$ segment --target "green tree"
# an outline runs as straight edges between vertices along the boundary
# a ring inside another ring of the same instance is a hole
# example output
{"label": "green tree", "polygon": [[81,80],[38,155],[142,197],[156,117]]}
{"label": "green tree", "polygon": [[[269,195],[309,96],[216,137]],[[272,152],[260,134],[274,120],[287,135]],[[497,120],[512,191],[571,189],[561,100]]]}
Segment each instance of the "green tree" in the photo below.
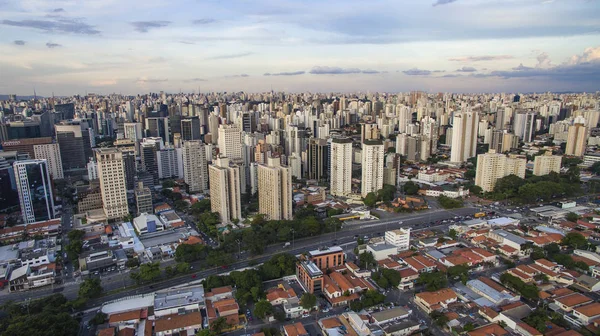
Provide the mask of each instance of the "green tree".
{"label": "green tree", "polygon": [[162,182],[162,187],[163,189],[172,188],[175,186],[175,182],[172,180],[166,180]]}
{"label": "green tree", "polygon": [[482,188],[479,186],[475,185],[471,185],[470,187],[469,185],[469,192],[475,195],[481,195],[483,192]]}
{"label": "green tree", "polygon": [[97,297],[102,293],[102,288],[101,283],[99,278],[95,278],[91,279],[87,279],[82,282],[79,289],[78,296],[87,299]]}
{"label": "green tree", "polygon": [[467,179],[471,180],[475,178],[476,176],[476,170],[474,169],[469,169],[465,172],[464,177]]}
{"label": "green tree", "polygon": [[302,296],[300,300],[300,306],[306,310],[312,310],[316,304],[317,300],[316,296],[313,294],[307,292],[302,295]]}
{"label": "green tree", "polygon": [[442,195],[438,197],[438,202],[442,207],[446,209],[450,209],[461,208],[463,205],[463,201],[460,199],[455,199],[447,197],[447,196]]}
{"label": "green tree", "polygon": [[197,336],[217,336],[218,334],[213,331],[209,329],[201,329],[194,335]]}
{"label": "green tree", "polygon": [[101,312],[98,312],[89,322],[95,325],[100,325],[106,322],[107,320],[107,315]]}
{"label": "green tree", "polygon": [[419,185],[412,181],[407,181],[409,182],[404,183],[403,188],[405,194],[410,195],[416,195],[418,192],[420,188]]}
{"label": "green tree", "polygon": [[130,273],[130,277],[137,283],[150,282],[154,281],[161,276],[160,264],[157,262],[151,263],[141,265],[138,272],[134,272]]}
{"label": "green tree", "polygon": [[286,319],[286,315],[282,310],[278,309],[276,309],[273,314],[274,318],[279,322],[284,322]]}
{"label": "green tree", "polygon": [[273,308],[272,304],[268,301],[265,300],[261,300],[255,304],[254,310],[254,314],[257,318],[262,319],[273,314]]}
{"label": "green tree", "polygon": [[363,200],[364,205],[368,207],[373,207],[377,202],[377,197],[375,193],[371,192],[366,195],[366,196]]}
{"label": "green tree", "polygon": [[430,313],[430,316],[433,321],[435,325],[441,328],[445,327],[446,325],[449,321],[448,317],[444,314],[438,311],[434,311]]}
{"label": "green tree", "polygon": [[378,191],[378,198],[384,202],[388,202],[394,200],[395,197],[396,187],[386,184],[382,186],[384,187]]}
{"label": "green tree", "polygon": [[75,240],[82,240],[85,235],[85,231],[81,230],[70,230],[67,235],[70,241]]}
{"label": "green tree", "polygon": [[588,243],[586,238],[581,234],[577,232],[569,232],[563,238],[561,242],[561,244],[577,249],[584,246],[587,246]]}
{"label": "green tree", "polygon": [[471,322],[469,322],[465,324],[463,328],[464,331],[467,332],[473,331],[475,329],[475,325]]}
{"label": "green tree", "polygon": [[134,257],[135,258],[128,258],[128,259],[125,264],[126,267],[131,268],[139,267],[140,263],[139,259]]}
{"label": "green tree", "polygon": [[570,212],[568,214],[567,212],[566,219],[569,221],[573,222],[577,222],[579,218],[579,215],[575,214],[577,213]]}
{"label": "green tree", "polygon": [[362,267],[367,268],[367,269],[370,267],[374,267],[376,263],[376,261],[372,253],[370,252],[364,252],[359,255],[359,261]]}
{"label": "green tree", "polygon": [[448,284],[448,280],[445,273],[438,271],[427,273],[421,273],[417,281],[418,284],[424,284],[427,291],[436,291],[443,288],[446,288]]}
{"label": "green tree", "polygon": [[458,232],[454,229],[451,229],[450,228],[448,236],[455,240],[456,240],[458,236]]}
{"label": "green tree", "polygon": [[545,258],[545,250],[539,247],[533,247],[532,251],[531,252],[530,257],[532,260],[536,260],[540,259]]}
{"label": "green tree", "polygon": [[221,334],[222,332],[230,327],[225,317],[219,317],[210,323],[211,326],[211,330],[217,334]]}
{"label": "green tree", "polygon": [[595,162],[589,169],[590,171],[596,175],[600,175],[600,160],[599,162]]}

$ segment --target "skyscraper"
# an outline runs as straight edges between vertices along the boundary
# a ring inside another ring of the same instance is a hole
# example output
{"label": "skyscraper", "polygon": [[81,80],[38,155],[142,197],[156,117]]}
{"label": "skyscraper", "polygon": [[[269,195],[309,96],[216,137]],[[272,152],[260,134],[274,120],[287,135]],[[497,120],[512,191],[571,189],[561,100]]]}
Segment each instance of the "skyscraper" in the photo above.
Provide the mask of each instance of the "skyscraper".
{"label": "skyscraper", "polygon": [[470,111],[454,114],[453,122],[451,156],[450,162],[463,162],[476,155],[477,139],[479,116],[477,112]]}
{"label": "skyscraper", "polygon": [[366,197],[367,194],[371,192],[376,192],[383,187],[384,150],[383,144],[381,140],[365,140],[362,145],[362,168],[361,191],[362,197]]}
{"label": "skyscraper", "polygon": [[207,191],[207,163],[204,145],[201,141],[197,140],[183,142],[182,151],[184,178],[185,183],[188,185],[188,192],[193,193]]}
{"label": "skyscraper", "polygon": [[214,164],[209,166],[209,175],[211,199],[211,211],[220,213],[221,222],[225,223],[229,223],[236,219],[241,219],[240,178],[240,167],[230,162],[228,158],[220,156],[216,159]]}
{"label": "skyscraper", "polygon": [[258,185],[259,213],[264,214],[270,220],[292,220],[292,197],[291,172],[289,168],[281,165],[279,157],[268,157],[266,165],[258,164]]}
{"label": "skyscraper", "polygon": [[166,145],[170,142],[169,119],[166,117],[150,117],[145,119],[146,137],[161,137]]}
{"label": "skyscraper", "polygon": [[122,153],[118,148],[100,148],[95,150],[98,169],[98,178],[99,178],[104,212],[106,217],[110,220],[122,218],[129,214],[127,196],[125,165]]}
{"label": "skyscraper", "polygon": [[35,159],[46,160],[47,162],[49,171],[53,179],[63,179],[64,177],[61,156],[59,146],[56,142],[52,144],[34,145],[34,153]]}
{"label": "skyscraper", "polygon": [[503,177],[513,174],[523,178],[525,177],[526,162],[526,158],[514,155],[507,156],[503,154],[491,150],[485,154],[479,154],[477,157],[477,162],[475,182],[477,186],[481,187],[484,192],[489,192],[493,191],[497,180]]}
{"label": "skyscraper", "polygon": [[566,155],[583,156],[585,153],[588,136],[589,136],[588,127],[585,126],[583,122],[579,123],[576,123],[570,126],[569,126],[565,152]]}
{"label": "skyscraper", "polygon": [[55,218],[53,193],[52,190],[52,183],[46,160],[26,160],[14,162],[13,166],[17,189],[21,208],[21,212],[24,223],[31,223]]}
{"label": "skyscraper", "polygon": [[352,165],[352,138],[333,138],[331,144],[331,157],[330,180],[330,191],[331,195],[340,196],[346,196],[351,193]]}
{"label": "skyscraper", "polygon": [[231,160],[239,160],[243,159],[242,157],[241,134],[240,129],[235,125],[231,124],[229,125],[220,125],[218,129],[218,140],[219,154],[225,156]]}
{"label": "skyscraper", "polygon": [[63,171],[65,175],[72,175],[85,174],[87,162],[93,155],[92,147],[95,147],[95,138],[93,129],[91,129],[88,122],[84,120],[74,120],[72,121],[65,121],[55,125],[56,137],[60,149],[63,166]]}
{"label": "skyscraper", "polygon": [[329,178],[329,146],[326,140],[314,138],[310,138],[308,143],[307,160],[307,168],[308,178],[311,179],[321,180],[321,179],[325,180]]}
{"label": "skyscraper", "polygon": [[198,117],[189,117],[187,118],[181,119],[181,140],[187,141],[190,140],[201,140],[201,132],[200,121]]}

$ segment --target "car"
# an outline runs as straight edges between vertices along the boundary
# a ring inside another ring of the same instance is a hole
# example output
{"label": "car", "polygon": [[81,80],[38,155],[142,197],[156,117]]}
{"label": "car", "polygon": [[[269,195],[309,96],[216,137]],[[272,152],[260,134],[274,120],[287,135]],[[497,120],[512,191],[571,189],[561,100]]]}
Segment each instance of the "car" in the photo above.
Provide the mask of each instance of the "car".
{"label": "car", "polygon": [[192,274],[192,278],[194,279],[198,276],[196,274]]}

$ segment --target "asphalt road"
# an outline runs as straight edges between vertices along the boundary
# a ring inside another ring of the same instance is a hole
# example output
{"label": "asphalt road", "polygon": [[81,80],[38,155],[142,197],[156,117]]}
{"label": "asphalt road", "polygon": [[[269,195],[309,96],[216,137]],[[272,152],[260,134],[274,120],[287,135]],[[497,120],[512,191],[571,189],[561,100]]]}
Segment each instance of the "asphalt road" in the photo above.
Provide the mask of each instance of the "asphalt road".
{"label": "asphalt road", "polygon": [[[102,303],[127,296],[151,292],[184,284],[191,281],[202,279],[206,277],[248,267],[251,260],[255,264],[263,263],[269,259],[275,254],[283,252],[298,254],[324,246],[332,246],[334,239],[338,245],[354,241],[356,235],[361,237],[365,235],[374,236],[381,234],[385,231],[401,227],[417,229],[425,229],[429,227],[430,223],[452,218],[456,216],[465,216],[472,215],[477,212],[478,208],[462,208],[450,210],[432,210],[427,212],[415,214],[404,214],[392,219],[363,221],[351,223],[344,223],[344,227],[341,231],[322,235],[317,237],[311,237],[294,240],[292,246],[284,249],[282,244],[276,244],[268,246],[262,255],[248,258],[232,263],[226,270],[220,267],[205,270],[195,273],[196,277],[192,279],[192,274],[182,275],[139,287],[128,289],[96,299],[90,301],[88,307],[100,306]],[[59,292],[69,299],[76,299],[79,287],[77,283],[68,283],[64,285],[55,285],[51,287],[45,287],[35,290],[0,295],[0,304],[9,301],[21,301],[40,298]],[[101,278],[103,287],[105,292],[127,287],[134,285],[127,272],[106,275]],[[198,267],[199,263],[192,263],[192,267]]]}

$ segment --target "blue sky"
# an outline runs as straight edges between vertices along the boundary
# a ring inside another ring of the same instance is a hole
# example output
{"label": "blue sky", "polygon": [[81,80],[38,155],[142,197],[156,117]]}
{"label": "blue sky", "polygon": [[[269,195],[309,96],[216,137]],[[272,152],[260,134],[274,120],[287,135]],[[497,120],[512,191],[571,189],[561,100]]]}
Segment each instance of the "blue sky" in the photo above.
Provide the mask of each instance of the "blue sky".
{"label": "blue sky", "polygon": [[70,95],[88,92],[136,94],[151,91],[264,91],[269,89],[292,91],[406,91],[411,90],[467,92],[566,91],[600,91],[600,0],[321,0],[171,0],[96,0],[0,0],[0,93],[30,94],[34,87],[40,95]]}

